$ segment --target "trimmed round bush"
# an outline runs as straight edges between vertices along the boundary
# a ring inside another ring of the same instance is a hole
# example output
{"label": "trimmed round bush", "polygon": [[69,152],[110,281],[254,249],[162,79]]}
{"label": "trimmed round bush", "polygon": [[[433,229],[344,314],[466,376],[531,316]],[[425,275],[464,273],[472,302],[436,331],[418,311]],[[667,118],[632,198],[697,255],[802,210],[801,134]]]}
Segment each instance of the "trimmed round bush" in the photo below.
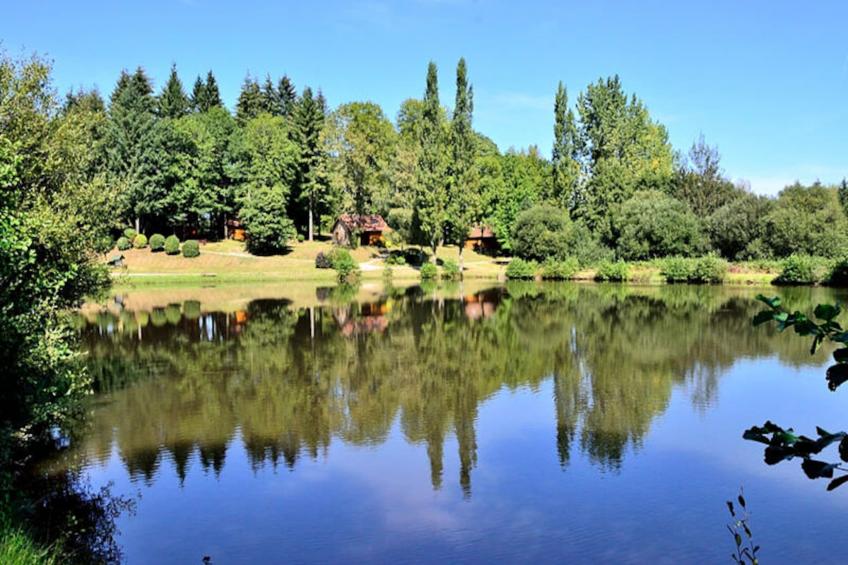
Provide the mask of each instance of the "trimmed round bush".
{"label": "trimmed round bush", "polygon": [[164,250],[165,241],[165,237],[158,233],[151,236],[149,240],[149,245],[152,252],[159,252]]}
{"label": "trimmed round bush", "polygon": [[142,249],[148,246],[148,241],[147,237],[143,234],[138,234],[132,241],[134,248],[138,249]]}
{"label": "trimmed round bush", "polygon": [[119,237],[116,244],[119,251],[124,251],[130,249],[132,245],[129,239],[125,237]]}
{"label": "trimmed round bush", "polygon": [[188,240],[183,243],[182,249],[182,253],[185,258],[194,258],[200,256],[200,251],[199,242],[196,240]]}
{"label": "trimmed round bush", "polygon": [[420,278],[423,280],[435,280],[438,276],[438,271],[437,266],[429,262],[422,265],[420,269]]}
{"label": "trimmed round bush", "polygon": [[575,257],[570,257],[563,260],[548,259],[543,263],[541,277],[547,280],[569,280],[573,278],[579,270],[579,262]]}
{"label": "trimmed round bush", "polygon": [[134,228],[127,228],[123,230],[123,235],[128,241],[132,242],[138,233]]}
{"label": "trimmed round bush", "polygon": [[533,261],[529,261],[519,258],[514,258],[507,267],[506,272],[507,279],[531,279],[535,278],[537,268],[537,264]]}
{"label": "trimmed round bush", "polygon": [[174,235],[171,235],[166,238],[164,242],[164,250],[166,254],[171,255],[176,255],[180,253],[180,241],[178,237]]}
{"label": "trimmed round bush", "polygon": [[441,278],[444,280],[456,281],[462,279],[462,274],[458,265],[456,262],[450,259],[443,261]]}
{"label": "trimmed round bush", "polygon": [[609,261],[606,261],[599,264],[594,277],[596,281],[607,282],[626,282],[629,278],[629,264],[622,261],[613,262]]}

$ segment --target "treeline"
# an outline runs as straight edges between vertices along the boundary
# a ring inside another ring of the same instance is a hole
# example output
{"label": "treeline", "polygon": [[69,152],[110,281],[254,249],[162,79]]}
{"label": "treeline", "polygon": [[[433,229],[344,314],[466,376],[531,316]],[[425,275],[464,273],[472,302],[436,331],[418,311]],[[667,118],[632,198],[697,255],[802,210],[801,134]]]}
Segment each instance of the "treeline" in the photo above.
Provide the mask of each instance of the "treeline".
{"label": "treeline", "polygon": [[[109,202],[111,230],[134,224],[138,231],[224,237],[228,220],[239,220],[248,231],[252,252],[279,252],[295,237],[310,238],[343,212],[383,215],[402,240],[435,248],[445,243],[463,244],[470,227],[480,224],[491,226],[505,251],[528,256],[522,245],[526,233],[544,234],[551,244],[540,249],[547,256],[568,254],[587,264],[609,257],[634,260],[674,255],[700,255],[712,251],[730,259],[839,254],[848,246],[845,209],[848,187],[790,186],[776,198],[757,196],[723,175],[717,150],[700,138],[685,156],[672,150],[665,127],[651,117],[643,101],[625,91],[617,76],[590,83],[572,105],[561,83],[553,99],[554,129],[551,160],[536,147],[502,153],[492,141],[473,129],[473,91],[463,58],[456,67],[456,89],[452,111],[441,105],[436,64],[428,65],[424,97],[403,102],[394,122],[373,102],[349,102],[330,110],[321,92],[305,86],[299,93],[289,76],[245,79],[233,114],[224,107],[213,72],[197,78],[188,94],[174,66],[158,94],[144,69],[122,73],[107,102],[95,91],[73,91],[50,120],[66,136],[72,156],[85,164],[99,203]],[[554,225],[539,222],[540,217],[553,218]]]}

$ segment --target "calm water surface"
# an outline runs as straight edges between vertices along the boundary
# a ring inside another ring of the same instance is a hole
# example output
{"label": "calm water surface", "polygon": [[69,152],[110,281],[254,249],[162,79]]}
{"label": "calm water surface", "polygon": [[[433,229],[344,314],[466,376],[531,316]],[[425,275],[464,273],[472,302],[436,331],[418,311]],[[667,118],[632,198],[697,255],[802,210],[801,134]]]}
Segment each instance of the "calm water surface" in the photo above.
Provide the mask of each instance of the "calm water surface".
{"label": "calm water surface", "polygon": [[[732,546],[724,503],[743,486],[753,514],[752,525],[764,562],[839,562],[848,548],[842,529],[848,492],[825,493],[826,483],[807,480],[794,462],[766,468],[758,445],[740,439],[743,429],[770,419],[804,432],[845,428],[845,394],[830,393],[825,386],[826,353],[810,358],[807,341],[750,324],[759,308],[750,289],[520,284],[514,286],[344,290],[266,287],[130,292],[85,308],[79,324],[98,390],[79,440],[53,467],[81,469],[95,487],[112,482],[114,494],[136,498],[136,512],[118,518],[119,542],[128,563],[198,563],[206,555],[215,563],[490,562],[727,562]],[[828,290],[780,289],[790,307],[812,310],[814,302],[838,298]]]}

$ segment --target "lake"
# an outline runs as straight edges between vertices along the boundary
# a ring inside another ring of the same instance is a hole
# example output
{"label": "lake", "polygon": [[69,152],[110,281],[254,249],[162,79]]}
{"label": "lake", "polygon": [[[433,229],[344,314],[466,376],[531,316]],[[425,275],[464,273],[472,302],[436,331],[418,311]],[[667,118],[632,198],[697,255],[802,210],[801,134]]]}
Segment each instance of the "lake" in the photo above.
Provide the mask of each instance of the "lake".
{"label": "lake", "polygon": [[[743,488],[752,514],[751,525],[764,562],[840,562],[848,544],[842,532],[848,491],[825,492],[826,482],[807,480],[796,461],[766,467],[760,445],[741,439],[744,429],[769,419],[812,436],[817,424],[832,431],[845,428],[845,392],[830,393],[825,385],[826,351],[810,357],[808,340],[767,327],[753,328],[750,320],[760,309],[750,288],[522,283],[505,285],[468,284],[443,287],[317,288],[307,285],[130,290],[82,309],[78,326],[96,388],[85,422],[67,451],[48,465],[50,472],[79,471],[96,488],[111,483],[113,494],[135,499],[135,510],[117,518],[117,541],[128,563],[211,563],[492,562],[727,562],[733,546],[725,503]],[[764,289],[782,296],[788,307],[811,311],[816,302],[846,297],[828,289]]]}

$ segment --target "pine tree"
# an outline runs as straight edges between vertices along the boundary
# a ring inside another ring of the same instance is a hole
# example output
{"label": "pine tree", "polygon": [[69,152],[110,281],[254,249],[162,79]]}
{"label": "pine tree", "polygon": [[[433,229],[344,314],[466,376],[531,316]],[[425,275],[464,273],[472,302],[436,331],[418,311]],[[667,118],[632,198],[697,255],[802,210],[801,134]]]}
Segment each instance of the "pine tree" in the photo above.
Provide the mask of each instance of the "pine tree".
{"label": "pine tree", "polygon": [[280,102],[282,114],[284,116],[289,116],[293,113],[297,100],[297,93],[294,85],[287,75],[283,75],[279,80],[277,88],[278,98]]}
{"label": "pine tree", "polygon": [[269,74],[266,78],[261,90],[262,110],[263,111],[272,115],[277,116],[283,115],[282,104],[278,92],[274,86]]}
{"label": "pine tree", "polygon": [[[324,104],[320,93],[314,99],[311,89],[306,87],[292,114],[294,126],[294,138],[299,148],[298,169],[295,184],[295,193],[292,201],[301,207],[305,206],[308,239],[312,242],[314,234],[314,218],[318,206],[322,201],[328,185],[326,173],[326,156],[321,136],[325,121]],[[297,218],[303,215],[290,212],[290,217]]]}
{"label": "pine tree", "polygon": [[136,229],[140,229],[141,217],[150,213],[155,199],[152,194],[148,163],[150,162],[152,148],[151,137],[156,122],[154,112],[156,105],[151,84],[143,69],[138,68],[132,76],[123,71],[112,94],[109,110],[109,123],[106,134],[107,168],[108,174],[117,185],[121,186],[121,196],[126,214],[135,219]]}
{"label": "pine tree", "polygon": [[575,191],[579,173],[579,168],[577,146],[577,128],[573,112],[568,107],[567,91],[560,81],[555,98],[554,111],[555,116],[554,133],[554,140],[552,152],[552,163],[553,167],[550,194],[547,196],[565,210],[573,207]]}
{"label": "pine tree", "polygon": [[248,75],[245,79],[236,105],[236,118],[239,124],[243,125],[249,120],[258,116],[264,110],[264,103],[261,89],[257,81]]}
{"label": "pine tree", "polygon": [[447,194],[446,190],[444,142],[438,88],[437,66],[433,61],[428,66],[420,135],[420,150],[418,168],[419,179],[415,205],[413,223],[422,241],[430,247],[433,252],[431,259],[435,263],[438,247],[444,242],[444,232],[447,215]]}
{"label": "pine tree", "polygon": [[169,78],[160,95],[158,101],[158,113],[160,117],[169,118],[178,118],[188,113],[191,104],[184,91],[183,86],[178,76],[175,64],[173,64],[170,73]]}
{"label": "pine tree", "polygon": [[848,215],[848,179],[843,178],[838,188],[838,194],[839,200],[843,208]]}
{"label": "pine tree", "polygon": [[201,111],[207,111],[214,107],[223,107],[223,103],[220,94],[219,88],[214,75],[210,69],[207,74],[205,90],[204,105]]}
{"label": "pine tree", "polygon": [[472,126],[473,102],[473,87],[468,83],[466,62],[462,57],[457,64],[455,107],[451,123],[451,159],[449,176],[451,184],[447,196],[450,238],[459,245],[459,257],[461,269],[463,260],[462,252],[467,235],[474,223],[479,221],[479,177],[475,161],[475,138]]}
{"label": "pine tree", "polygon": [[201,112],[205,111],[206,99],[206,85],[201,77],[197,75],[192,91],[191,98],[191,107],[194,112]]}

